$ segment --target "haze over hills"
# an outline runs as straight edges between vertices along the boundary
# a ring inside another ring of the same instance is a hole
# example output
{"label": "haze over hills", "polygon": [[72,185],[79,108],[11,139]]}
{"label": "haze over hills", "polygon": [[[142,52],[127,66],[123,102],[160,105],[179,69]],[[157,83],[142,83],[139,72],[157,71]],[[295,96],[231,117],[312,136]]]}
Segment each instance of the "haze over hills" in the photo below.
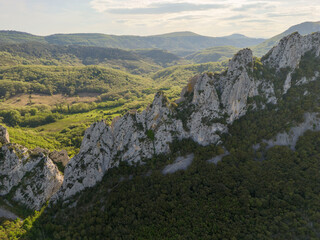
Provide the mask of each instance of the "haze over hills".
{"label": "haze over hills", "polygon": [[[180,57],[186,57],[190,60],[194,57],[196,63],[221,60],[231,57],[230,53],[234,54],[239,48],[250,47],[253,51],[255,55],[260,57],[278,42],[281,38],[294,32],[298,32],[303,35],[309,34],[313,32],[320,31],[320,22],[305,22],[291,27],[285,31],[269,39],[254,38],[250,38],[240,34],[234,34],[222,37],[209,37],[200,35],[189,31],[181,32],[177,32],[143,37],[139,36],[126,35],[120,36],[114,35],[86,33],[72,34],[55,34],[47,36],[38,36],[26,33],[15,31],[0,31],[0,44],[24,43],[29,42],[37,42],[63,46],[76,45],[110,48],[117,48],[130,50],[139,49],[160,49],[168,51]],[[222,53],[226,50],[226,54]]]}

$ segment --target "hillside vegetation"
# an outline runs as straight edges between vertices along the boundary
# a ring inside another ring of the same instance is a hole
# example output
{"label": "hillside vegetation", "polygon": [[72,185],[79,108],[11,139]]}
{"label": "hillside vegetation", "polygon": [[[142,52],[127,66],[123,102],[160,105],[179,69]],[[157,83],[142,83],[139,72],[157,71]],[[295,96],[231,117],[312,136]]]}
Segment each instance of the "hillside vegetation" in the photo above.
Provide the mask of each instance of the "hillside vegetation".
{"label": "hillside vegetation", "polygon": [[86,67],[72,67],[56,66],[52,67],[48,66],[16,66],[12,67],[6,67],[0,68],[0,97],[4,98],[8,98],[19,93],[31,93],[54,94],[59,93],[73,95],[85,92],[90,93],[117,93],[128,89],[141,88],[147,88],[151,87],[151,82],[138,76],[133,75],[117,70],[94,66]]}
{"label": "hillside vegetation", "polygon": [[0,44],[0,66],[25,65],[40,65],[71,66],[78,66],[97,65],[105,67],[109,67],[129,72],[137,75],[156,71],[165,67],[180,64],[184,64],[187,62],[171,53],[161,50],[151,49],[130,51],[113,48],[109,48],[82,46],[70,45],[72,46],[62,46],[33,42],[26,42],[28,43],[12,44]]}

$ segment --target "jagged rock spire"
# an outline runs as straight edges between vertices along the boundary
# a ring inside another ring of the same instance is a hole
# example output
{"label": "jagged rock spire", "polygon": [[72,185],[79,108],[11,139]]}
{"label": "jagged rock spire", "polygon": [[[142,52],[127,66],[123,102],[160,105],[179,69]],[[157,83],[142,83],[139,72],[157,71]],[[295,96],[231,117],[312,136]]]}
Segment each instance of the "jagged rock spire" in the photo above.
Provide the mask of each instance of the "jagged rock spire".
{"label": "jagged rock spire", "polygon": [[[242,71],[243,69],[248,67],[249,66],[252,67],[253,58],[253,54],[251,49],[248,48],[240,50],[236,55],[235,53],[234,57],[229,61],[228,70],[228,72],[232,72],[238,70]],[[251,66],[250,65],[251,63]]]}

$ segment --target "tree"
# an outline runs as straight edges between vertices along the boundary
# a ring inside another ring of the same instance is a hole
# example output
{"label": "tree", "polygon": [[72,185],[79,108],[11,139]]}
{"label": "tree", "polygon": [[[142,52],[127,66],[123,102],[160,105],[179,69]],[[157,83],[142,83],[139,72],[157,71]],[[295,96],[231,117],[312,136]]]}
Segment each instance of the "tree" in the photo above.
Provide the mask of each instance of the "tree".
{"label": "tree", "polygon": [[8,112],[7,113],[5,117],[5,121],[8,125],[13,126],[14,126],[18,125],[21,119],[21,116],[19,111],[15,110],[11,110]]}

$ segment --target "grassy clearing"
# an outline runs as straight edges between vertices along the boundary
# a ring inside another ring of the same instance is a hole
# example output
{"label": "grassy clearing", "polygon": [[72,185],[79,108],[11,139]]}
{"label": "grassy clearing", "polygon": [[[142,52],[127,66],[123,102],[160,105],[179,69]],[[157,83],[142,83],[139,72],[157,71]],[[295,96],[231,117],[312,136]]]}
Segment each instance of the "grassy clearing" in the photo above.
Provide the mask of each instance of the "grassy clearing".
{"label": "grassy clearing", "polygon": [[77,96],[74,96],[70,97],[66,95],[60,94],[49,95],[39,94],[19,94],[3,102],[4,105],[8,105],[8,107],[13,107],[30,106],[41,105],[54,106],[57,104],[70,104],[82,102],[87,103],[97,101],[97,98],[99,94],[93,93],[81,93]]}

